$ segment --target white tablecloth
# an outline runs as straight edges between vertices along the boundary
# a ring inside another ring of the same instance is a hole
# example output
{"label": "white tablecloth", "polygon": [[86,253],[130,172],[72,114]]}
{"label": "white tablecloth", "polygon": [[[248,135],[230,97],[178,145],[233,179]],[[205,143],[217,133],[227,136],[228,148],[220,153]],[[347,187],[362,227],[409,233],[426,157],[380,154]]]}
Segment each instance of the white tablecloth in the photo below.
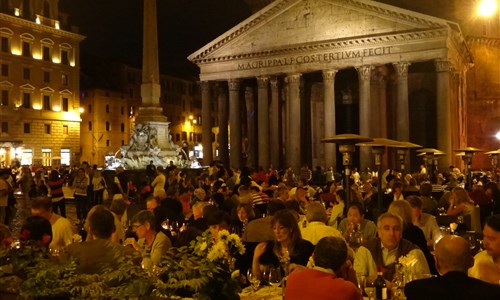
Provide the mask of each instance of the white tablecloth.
{"label": "white tablecloth", "polygon": [[282,298],[282,288],[280,287],[275,288],[270,286],[261,286],[255,293],[251,287],[244,288],[240,295],[241,300],[281,300]]}

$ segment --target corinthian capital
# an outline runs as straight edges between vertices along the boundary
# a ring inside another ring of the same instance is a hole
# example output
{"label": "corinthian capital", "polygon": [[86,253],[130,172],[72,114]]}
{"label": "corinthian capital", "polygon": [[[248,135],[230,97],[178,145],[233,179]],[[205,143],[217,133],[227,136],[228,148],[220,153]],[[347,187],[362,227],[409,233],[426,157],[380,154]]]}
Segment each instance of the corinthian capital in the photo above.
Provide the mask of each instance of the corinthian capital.
{"label": "corinthian capital", "polygon": [[228,84],[230,92],[231,91],[239,91],[241,83],[241,79],[230,79],[229,81],[228,79]]}
{"label": "corinthian capital", "polygon": [[373,66],[367,65],[364,66],[356,67],[356,69],[358,72],[359,78],[364,81],[369,80],[370,80],[371,76],[371,72],[373,68]]}
{"label": "corinthian capital", "polygon": [[269,85],[269,77],[265,76],[260,76],[262,77],[257,77],[258,88],[261,89],[267,89]]}
{"label": "corinthian capital", "polygon": [[289,75],[285,78],[285,82],[290,83],[299,83],[300,81],[301,75],[303,74],[298,73],[297,74],[293,74]]}
{"label": "corinthian capital", "polygon": [[323,80],[329,82],[334,81],[335,79],[336,73],[339,71],[335,70],[323,70],[322,74],[323,76]]}
{"label": "corinthian capital", "polygon": [[208,92],[210,89],[210,85],[211,85],[209,81],[202,81],[198,84],[200,84],[202,92]]}
{"label": "corinthian capital", "polygon": [[399,62],[397,63],[393,63],[394,69],[396,70],[398,77],[407,77],[408,73],[408,69],[410,65],[410,63],[406,62]]}

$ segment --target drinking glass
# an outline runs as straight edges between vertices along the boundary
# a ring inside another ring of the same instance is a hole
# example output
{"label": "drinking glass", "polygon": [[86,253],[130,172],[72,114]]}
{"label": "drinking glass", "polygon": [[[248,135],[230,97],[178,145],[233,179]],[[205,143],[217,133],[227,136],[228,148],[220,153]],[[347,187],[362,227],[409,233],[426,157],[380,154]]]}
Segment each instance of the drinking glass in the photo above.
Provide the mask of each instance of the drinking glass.
{"label": "drinking glass", "polygon": [[260,285],[260,280],[257,275],[253,273],[251,269],[249,269],[247,273],[247,278],[252,287],[253,291],[256,292]]}
{"label": "drinking glass", "polygon": [[366,275],[356,275],[357,282],[357,286],[360,291],[361,294],[363,294],[365,287]]}
{"label": "drinking glass", "polygon": [[467,236],[467,240],[470,246],[471,251],[472,250],[475,250],[477,246],[477,240],[475,234],[476,233],[470,232]]}
{"label": "drinking glass", "polygon": [[269,284],[274,287],[274,291],[276,295],[277,292],[277,288],[281,283],[282,278],[281,277],[281,272],[280,268],[272,267],[269,269],[268,280]]}
{"label": "drinking glass", "polygon": [[366,279],[365,282],[365,292],[369,300],[375,300],[375,288],[373,284],[373,281]]}

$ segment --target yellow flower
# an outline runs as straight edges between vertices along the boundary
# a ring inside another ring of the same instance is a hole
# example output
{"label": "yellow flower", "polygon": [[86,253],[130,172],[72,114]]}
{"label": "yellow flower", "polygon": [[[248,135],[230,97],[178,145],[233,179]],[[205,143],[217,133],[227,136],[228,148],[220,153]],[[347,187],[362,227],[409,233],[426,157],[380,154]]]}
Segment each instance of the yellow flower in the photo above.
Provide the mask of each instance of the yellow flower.
{"label": "yellow flower", "polygon": [[237,270],[233,271],[231,275],[232,280],[233,279],[237,279],[240,275],[240,272],[238,268]]}
{"label": "yellow flower", "polygon": [[200,244],[200,250],[202,251],[206,250],[208,246],[207,243],[208,242],[204,242]]}

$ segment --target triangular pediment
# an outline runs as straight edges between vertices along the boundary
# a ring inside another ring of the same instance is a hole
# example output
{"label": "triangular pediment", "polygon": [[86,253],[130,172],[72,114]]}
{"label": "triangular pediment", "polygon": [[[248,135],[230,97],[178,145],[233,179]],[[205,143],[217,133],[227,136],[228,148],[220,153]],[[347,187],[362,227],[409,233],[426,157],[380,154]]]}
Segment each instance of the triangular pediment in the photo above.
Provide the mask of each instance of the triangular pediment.
{"label": "triangular pediment", "polygon": [[251,53],[258,55],[289,50],[303,45],[322,44],[330,42],[365,39],[377,43],[377,37],[384,37],[400,33],[410,34],[445,28],[449,26],[449,21],[369,0],[277,0],[272,3],[225,33],[193,54],[189,58],[192,62],[199,63],[234,58]]}
{"label": "triangular pediment", "polygon": [[8,81],[2,81],[1,83],[0,81],[0,86],[4,88],[11,88],[15,86],[10,82]]}
{"label": "triangular pediment", "polygon": [[19,89],[24,90],[35,90],[35,87],[33,85],[29,84],[25,84],[19,87],[21,88]]}
{"label": "triangular pediment", "polygon": [[45,87],[41,89],[41,92],[46,93],[54,93],[54,89],[53,89],[49,87]]}
{"label": "triangular pediment", "polygon": [[61,91],[60,90],[60,94],[65,95],[70,95],[73,93],[70,91],[71,90],[65,89]]}

